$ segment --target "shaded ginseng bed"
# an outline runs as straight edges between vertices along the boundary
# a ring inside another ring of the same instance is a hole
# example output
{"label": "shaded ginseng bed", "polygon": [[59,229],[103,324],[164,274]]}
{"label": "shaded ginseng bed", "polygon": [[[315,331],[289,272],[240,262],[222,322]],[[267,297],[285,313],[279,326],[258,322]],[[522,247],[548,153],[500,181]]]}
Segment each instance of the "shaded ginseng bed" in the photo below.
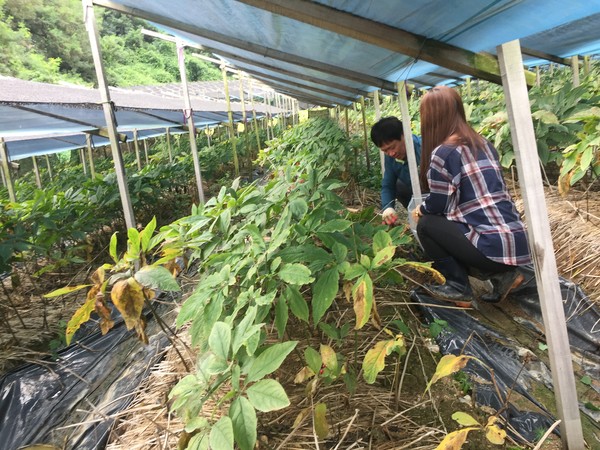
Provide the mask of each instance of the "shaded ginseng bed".
{"label": "shaded ginseng bed", "polygon": [[[59,352],[57,359],[28,365],[7,374],[0,382],[0,440],[3,450],[14,450],[31,444],[51,444],[59,448],[85,450],[105,449],[118,413],[127,409],[139,385],[150,372],[150,368],[162,358],[169,341],[161,326],[148,314],[149,345],[144,345],[120,322],[106,335],[88,331],[86,336],[77,337],[76,343]],[[449,324],[436,339],[443,354],[466,354],[475,357],[494,371],[494,381],[490,383],[490,372],[476,361],[471,361],[464,370],[470,376],[473,387],[473,399],[479,405],[486,405],[502,412],[509,433],[518,442],[535,442],[541,430],[546,430],[555,422],[551,380],[548,362],[530,347],[544,341],[539,302],[533,282],[533,271],[528,269],[530,283],[501,305],[478,305],[474,311],[434,307],[435,300],[422,293],[412,292],[413,299],[423,304],[420,308],[426,321],[444,320]],[[560,282],[572,350],[578,379],[587,375],[592,380],[600,379],[600,312],[577,285],[561,278]],[[600,394],[598,385],[592,383],[580,402],[586,440],[600,439],[599,414],[586,406],[597,404]],[[161,304],[161,316],[172,318],[173,310],[170,304]]]}

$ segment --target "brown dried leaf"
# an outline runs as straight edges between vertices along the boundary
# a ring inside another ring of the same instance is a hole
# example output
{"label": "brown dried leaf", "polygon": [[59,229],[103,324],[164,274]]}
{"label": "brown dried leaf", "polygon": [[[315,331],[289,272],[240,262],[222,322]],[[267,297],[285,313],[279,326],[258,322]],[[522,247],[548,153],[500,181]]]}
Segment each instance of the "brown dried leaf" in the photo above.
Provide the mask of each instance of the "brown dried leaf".
{"label": "brown dried leaf", "polygon": [[100,318],[100,326],[102,335],[105,335],[108,331],[114,327],[114,322],[111,317],[111,311],[106,304],[102,293],[98,293],[96,296],[95,309],[96,312]]}
{"label": "brown dried leaf", "polygon": [[123,317],[128,331],[135,327],[138,331],[138,325],[141,319],[141,314],[145,300],[142,286],[132,277],[127,279],[118,281],[113,287],[111,293],[111,299]]}

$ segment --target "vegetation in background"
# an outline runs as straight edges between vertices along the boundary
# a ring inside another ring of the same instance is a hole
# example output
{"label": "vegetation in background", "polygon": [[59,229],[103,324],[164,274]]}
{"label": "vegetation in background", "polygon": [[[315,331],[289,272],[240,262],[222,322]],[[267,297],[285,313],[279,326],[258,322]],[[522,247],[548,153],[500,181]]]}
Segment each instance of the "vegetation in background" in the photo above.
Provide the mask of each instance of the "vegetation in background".
{"label": "vegetation in background", "polygon": [[[0,0],[0,74],[30,80],[55,83],[61,81],[85,84],[95,84],[96,78],[88,37],[83,20],[81,0]],[[125,86],[179,82],[179,71],[174,43],[142,36],[140,29],[152,27],[144,21],[102,8],[96,8],[101,38],[101,47],[108,83],[114,86]],[[221,80],[221,72],[211,64],[195,58],[188,58],[186,64],[189,81],[210,80]]]}

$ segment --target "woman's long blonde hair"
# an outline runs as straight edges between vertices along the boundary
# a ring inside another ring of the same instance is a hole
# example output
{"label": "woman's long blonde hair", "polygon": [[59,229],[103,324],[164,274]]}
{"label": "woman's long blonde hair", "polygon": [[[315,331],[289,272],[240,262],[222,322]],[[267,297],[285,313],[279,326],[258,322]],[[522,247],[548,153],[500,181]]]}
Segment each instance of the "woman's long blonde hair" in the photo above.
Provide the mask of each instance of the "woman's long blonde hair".
{"label": "woman's long blonde hair", "polygon": [[446,86],[437,86],[428,91],[421,100],[420,109],[422,147],[420,170],[420,183],[424,192],[428,192],[427,173],[430,164],[432,151],[441,144],[466,145],[471,151],[475,152],[484,145],[484,140],[467,122],[463,104],[459,94],[453,89]]}

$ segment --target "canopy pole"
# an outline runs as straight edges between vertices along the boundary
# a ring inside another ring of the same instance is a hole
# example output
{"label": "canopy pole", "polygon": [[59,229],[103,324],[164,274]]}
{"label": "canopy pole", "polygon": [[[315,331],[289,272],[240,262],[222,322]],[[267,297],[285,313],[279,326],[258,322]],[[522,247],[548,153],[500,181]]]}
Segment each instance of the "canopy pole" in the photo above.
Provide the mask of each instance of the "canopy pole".
{"label": "canopy pole", "polygon": [[1,167],[1,163],[0,166],[0,173],[2,181],[2,184],[4,188],[7,188],[7,181],[5,177],[4,169]]}
{"label": "canopy pole", "polygon": [[245,105],[245,93],[243,84],[244,78],[243,74],[240,72],[239,76],[240,94],[242,110],[242,121],[244,129],[243,131],[244,141],[244,147],[247,154],[248,172],[251,173],[252,171],[252,155],[249,149],[248,141],[247,122],[247,117]]}
{"label": "canopy pole", "polygon": [[[377,123],[381,118],[381,112],[379,91],[378,89],[374,91],[374,98],[375,120]],[[381,167],[381,173],[383,177],[385,173],[385,155],[383,151],[379,150],[380,161]]]}
{"label": "canopy pole", "polygon": [[82,168],[84,176],[87,176],[87,167],[84,149],[80,147],[79,151],[79,155],[82,166]]}
{"label": "canopy pole", "polygon": [[573,76],[573,87],[577,87],[580,85],[579,66],[579,59],[577,55],[575,55],[571,57],[571,65]]}
{"label": "canopy pole", "polygon": [[350,135],[349,126],[349,111],[347,105],[344,109],[345,123],[345,128],[346,134],[349,138]]}
{"label": "canopy pole", "polygon": [[2,169],[6,186],[8,191],[10,201],[14,203],[16,200],[13,182],[10,172],[9,160],[7,148],[4,139],[0,136],[0,153],[2,164]]}
{"label": "canopy pole", "polygon": [[48,154],[46,154],[45,157],[48,173],[50,181],[54,180],[53,179],[53,174],[51,166],[50,161]]}
{"label": "canopy pole", "polygon": [[202,178],[196,140],[196,131],[193,116],[187,81],[187,77],[185,63],[184,45],[182,41],[177,38],[176,43],[179,68],[185,107],[184,112],[189,133],[189,137],[190,147],[192,154],[200,204],[204,204],[205,200],[202,182]]}
{"label": "canopy pole", "polygon": [[145,161],[146,165],[149,165],[149,155],[148,144],[148,140],[147,138],[143,140],[144,151],[145,157]]}
{"label": "canopy pole", "polygon": [[221,68],[224,85],[225,94],[227,106],[228,118],[228,128],[230,132],[230,141],[232,146],[234,169],[235,178],[239,177],[240,172],[239,169],[239,162],[237,152],[236,143],[237,139],[234,132],[233,121],[233,114],[232,112],[229,91],[227,76],[225,67],[223,65]]}
{"label": "canopy pole", "polygon": [[206,124],[205,129],[205,133],[207,137],[207,143],[209,150],[211,147],[211,137],[212,133],[210,129],[209,128],[208,124]]}
{"label": "canopy pole", "polygon": [[403,130],[403,134],[405,138],[405,143],[413,196],[416,200],[416,202],[420,202],[422,197],[421,187],[419,181],[419,176],[413,140],[412,137],[412,133],[411,120],[408,107],[408,101],[406,91],[406,84],[403,80],[402,82],[397,83],[398,95],[398,99],[400,106]]}
{"label": "canopy pole", "polygon": [[113,159],[124,215],[125,224],[127,228],[136,228],[136,223],[128,188],[126,175],[121,154],[119,150],[115,118],[112,104],[110,99],[110,95],[104,71],[99,42],[99,37],[92,0],[82,0],[84,11],[84,20],[88,34],[97,77],[101,100],[110,141]]}
{"label": "canopy pole", "polygon": [[38,189],[42,189],[42,184],[41,177],[38,165],[36,156],[34,155],[32,158],[33,167],[36,181],[36,186],[37,184]]}
{"label": "canopy pole", "polygon": [[86,132],[86,145],[88,153],[88,159],[89,159],[91,175],[92,179],[95,179],[96,174],[95,173],[95,167],[93,158],[92,143],[92,139],[90,134]]}
{"label": "canopy pole", "polygon": [[561,421],[561,436],[563,444],[570,450],[584,450],[584,443],[567,330],[552,239],[550,229],[546,204],[526,83],[522,68],[523,64],[519,40],[514,40],[497,47],[499,61],[518,173],[527,224],[530,249],[534,263],[536,278],[549,354],[558,413]]}
{"label": "canopy pole", "polygon": [[585,54],[583,62],[583,66],[584,76],[586,76],[587,77],[590,73],[591,69],[590,60],[590,56]]}
{"label": "canopy pole", "polygon": [[170,127],[167,127],[166,130],[167,150],[168,149],[169,162],[171,165],[173,161],[172,150],[172,145],[171,138]]}
{"label": "canopy pole", "polygon": [[270,97],[269,92],[264,92],[263,98],[265,107],[266,115],[266,122],[265,120],[267,139],[269,140],[273,137],[272,134],[272,130],[270,130],[271,114],[270,101]]}
{"label": "canopy pole", "polygon": [[370,172],[371,166],[370,164],[369,151],[367,127],[366,121],[365,102],[364,96],[360,96],[361,112],[362,116],[363,134],[363,144],[365,152],[367,171]]}
{"label": "canopy pole", "polygon": [[254,100],[253,91],[253,81],[254,80],[250,79],[249,90],[249,96],[250,96],[252,112],[254,129],[257,143],[257,152],[261,151],[260,139],[259,130]]}
{"label": "canopy pole", "polygon": [[141,160],[139,144],[138,137],[138,133],[137,129],[133,129],[134,148],[135,152],[138,171],[142,171],[142,164]]}

